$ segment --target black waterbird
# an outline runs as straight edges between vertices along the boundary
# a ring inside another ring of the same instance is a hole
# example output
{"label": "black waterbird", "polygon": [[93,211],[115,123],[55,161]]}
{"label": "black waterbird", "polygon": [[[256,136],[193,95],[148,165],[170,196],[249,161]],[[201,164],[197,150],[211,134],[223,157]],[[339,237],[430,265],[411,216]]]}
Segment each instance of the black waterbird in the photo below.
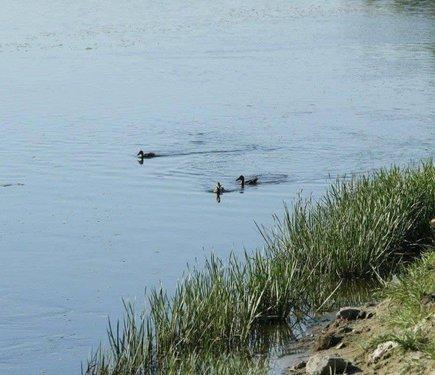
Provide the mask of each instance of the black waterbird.
{"label": "black waterbird", "polygon": [[143,159],[149,158],[153,158],[157,156],[155,153],[151,152],[145,153],[141,150],[140,150],[137,155],[138,158]]}
{"label": "black waterbird", "polygon": [[241,182],[241,186],[243,189],[245,185],[257,185],[258,181],[258,177],[256,177],[251,179],[245,180],[245,177],[242,175],[241,175],[235,180]]}
{"label": "black waterbird", "polygon": [[221,194],[225,192],[226,191],[224,187],[219,183],[221,182],[217,182],[217,184],[213,190],[213,194],[214,192],[216,195],[216,199],[219,204],[221,201]]}
{"label": "black waterbird", "polygon": [[218,195],[223,194],[221,193],[225,192],[225,188],[219,183],[221,182],[217,182],[217,184],[213,190],[213,194],[214,193]]}

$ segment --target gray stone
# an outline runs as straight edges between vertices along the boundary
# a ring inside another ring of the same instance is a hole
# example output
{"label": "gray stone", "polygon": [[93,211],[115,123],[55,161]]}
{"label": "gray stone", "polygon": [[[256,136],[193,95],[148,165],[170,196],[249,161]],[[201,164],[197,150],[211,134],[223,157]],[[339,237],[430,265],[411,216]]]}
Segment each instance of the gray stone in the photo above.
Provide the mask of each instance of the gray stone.
{"label": "gray stone", "polygon": [[393,341],[388,341],[378,345],[374,352],[373,352],[370,357],[370,361],[373,363],[377,363],[376,362],[390,354],[392,350],[398,346],[398,343]]}
{"label": "gray stone", "polygon": [[306,367],[306,373],[309,375],[322,375],[339,374],[343,374],[346,370],[348,366],[348,361],[338,356],[331,356],[318,354],[310,357],[307,362]]}
{"label": "gray stone", "polygon": [[424,353],[419,351],[415,352],[414,351],[411,355],[411,359],[415,361],[419,361],[420,360],[424,357]]}
{"label": "gray stone", "polygon": [[339,343],[341,342],[342,338],[343,337],[335,335],[332,333],[328,332],[319,336],[314,345],[314,350],[316,351],[325,350],[335,346]]}
{"label": "gray stone", "polygon": [[426,294],[422,297],[421,302],[424,305],[429,305],[435,303],[435,293],[428,293],[430,294]]}
{"label": "gray stone", "polygon": [[399,285],[401,282],[397,275],[394,274],[392,277],[391,281],[389,282],[393,285]]}
{"label": "gray stone", "polygon": [[338,311],[337,316],[336,314],[337,319],[352,320],[360,319],[364,319],[366,315],[365,311],[359,308],[353,307],[343,307]]}

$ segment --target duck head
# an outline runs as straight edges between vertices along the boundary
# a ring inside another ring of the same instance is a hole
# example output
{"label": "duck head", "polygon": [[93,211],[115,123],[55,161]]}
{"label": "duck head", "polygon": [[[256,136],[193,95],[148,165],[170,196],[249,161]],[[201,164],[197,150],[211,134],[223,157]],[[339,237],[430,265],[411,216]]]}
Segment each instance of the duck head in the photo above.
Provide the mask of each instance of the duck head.
{"label": "duck head", "polygon": [[243,175],[240,175],[236,180],[236,181],[240,181],[241,185],[242,190],[243,189],[245,185],[245,179]]}
{"label": "duck head", "polygon": [[144,158],[144,152],[141,150],[140,150],[137,155],[137,157]]}

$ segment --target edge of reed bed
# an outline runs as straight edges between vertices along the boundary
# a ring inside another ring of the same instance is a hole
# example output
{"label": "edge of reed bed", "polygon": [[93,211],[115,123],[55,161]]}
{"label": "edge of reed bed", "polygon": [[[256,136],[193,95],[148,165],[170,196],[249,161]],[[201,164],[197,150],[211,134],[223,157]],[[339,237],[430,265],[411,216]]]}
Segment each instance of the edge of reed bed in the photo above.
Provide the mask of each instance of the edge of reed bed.
{"label": "edge of reed bed", "polygon": [[263,321],[286,321],[296,307],[309,310],[323,305],[342,280],[358,279],[367,280],[387,275],[397,269],[404,260],[417,256],[423,245],[435,241],[427,222],[435,213],[435,166],[430,158],[413,167],[381,169],[366,175],[336,180],[319,201],[298,199],[291,210],[285,206],[283,218],[275,217],[275,226],[270,230],[258,227],[265,241],[265,248],[252,254],[245,253],[241,260],[231,255],[227,264],[213,255],[207,259],[204,269],[191,268],[170,298],[162,287],[149,292],[149,312],[137,320],[132,305],[125,305],[127,315],[121,329],[118,321],[115,329],[110,323],[108,332],[110,352],[106,355],[100,347],[84,372],[89,375],[135,373],[154,374],[171,362],[180,365],[179,358],[186,358],[193,353],[197,355],[228,355],[234,351],[250,356],[249,343],[250,331],[254,325]]}

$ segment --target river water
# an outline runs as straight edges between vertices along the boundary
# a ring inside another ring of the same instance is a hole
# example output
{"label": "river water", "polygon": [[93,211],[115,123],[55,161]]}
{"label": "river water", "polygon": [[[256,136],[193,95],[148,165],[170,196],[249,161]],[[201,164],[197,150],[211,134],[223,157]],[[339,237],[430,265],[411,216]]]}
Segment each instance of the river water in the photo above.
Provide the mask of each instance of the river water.
{"label": "river water", "polygon": [[[169,0],[165,1],[120,0],[2,0],[0,16],[0,327],[0,374],[78,374],[81,362],[105,337],[107,317],[121,317],[123,297],[142,305],[145,288],[162,284],[172,289],[188,263],[199,261],[212,251],[223,257],[263,245],[254,222],[271,225],[272,214],[281,212],[284,201],[290,203],[298,193],[320,195],[333,177],[432,156],[435,148],[435,2],[429,1],[366,1]],[[241,174],[259,176],[262,183],[241,193],[234,180]],[[218,180],[233,192],[224,194],[219,204],[210,191]],[[165,155],[139,164],[135,156],[139,149]]]}

